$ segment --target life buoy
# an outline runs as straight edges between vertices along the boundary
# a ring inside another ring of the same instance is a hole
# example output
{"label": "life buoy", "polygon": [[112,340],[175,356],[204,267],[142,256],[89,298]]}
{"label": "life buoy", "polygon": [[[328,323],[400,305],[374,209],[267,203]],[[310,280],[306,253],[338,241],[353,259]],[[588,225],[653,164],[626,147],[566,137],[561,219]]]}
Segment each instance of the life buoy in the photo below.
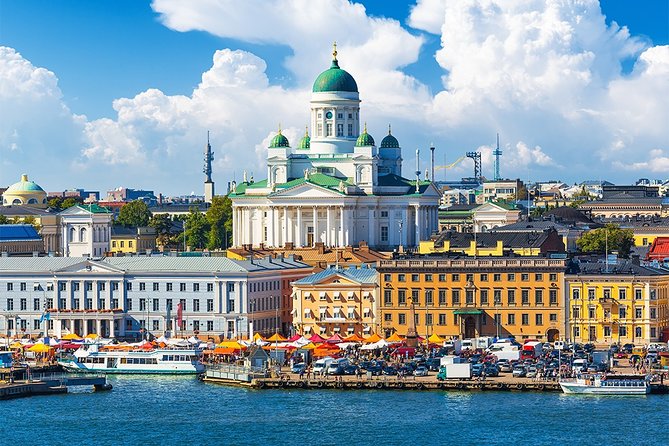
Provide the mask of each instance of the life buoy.
{"label": "life buoy", "polygon": [[265,387],[265,382],[263,381],[259,381],[257,384],[258,388],[262,389],[263,388]]}
{"label": "life buoy", "polygon": [[541,391],[545,390],[545,386],[546,385],[540,384],[537,386],[537,390]]}
{"label": "life buoy", "polygon": [[306,385],[307,384],[303,381],[301,381],[297,383],[297,386],[300,388],[304,388]]}
{"label": "life buoy", "polygon": [[404,388],[404,383],[402,382],[398,382],[397,384],[397,388],[402,389]]}
{"label": "life buoy", "polygon": [[282,388],[286,388],[288,386],[288,382],[286,381],[281,381],[280,384]]}
{"label": "life buoy", "polygon": [[455,387],[458,389],[462,390],[465,387],[463,383],[457,383]]}
{"label": "life buoy", "polygon": [[505,388],[505,384],[503,383],[497,383],[496,386],[497,389],[503,389]]}
{"label": "life buoy", "polygon": [[325,385],[324,381],[318,381],[317,386],[319,388],[323,388]]}
{"label": "life buoy", "polygon": [[289,381],[288,380],[287,385],[290,387],[294,387],[296,385],[295,381],[291,381],[293,380]]}
{"label": "life buoy", "polygon": [[361,382],[357,382],[356,385],[357,388],[359,389],[363,387],[363,383]]}
{"label": "life buoy", "polygon": [[481,383],[477,383],[473,386],[478,389],[482,389],[483,388],[483,384]]}
{"label": "life buoy", "polygon": [[421,390],[425,389],[425,385],[422,383],[418,383],[417,385],[417,389],[420,390]]}
{"label": "life buoy", "polygon": [[339,388],[344,388],[344,383],[340,381],[336,383],[336,387]]}
{"label": "life buoy", "polygon": [[440,382],[437,385],[438,388],[440,389],[444,389],[445,387],[444,383]]}
{"label": "life buoy", "polygon": [[376,384],[376,388],[379,389],[383,389],[384,387],[384,383],[380,382],[379,382]]}
{"label": "life buoy", "polygon": [[520,384],[516,384],[515,388],[518,390],[524,390],[526,385],[518,383]]}

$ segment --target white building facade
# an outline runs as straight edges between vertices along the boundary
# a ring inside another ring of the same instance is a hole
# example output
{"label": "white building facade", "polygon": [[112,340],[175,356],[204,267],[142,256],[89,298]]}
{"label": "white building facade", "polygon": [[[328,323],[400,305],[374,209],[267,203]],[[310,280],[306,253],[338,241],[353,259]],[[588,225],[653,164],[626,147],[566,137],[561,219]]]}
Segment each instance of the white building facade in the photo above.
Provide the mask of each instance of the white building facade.
{"label": "white building facade", "polygon": [[71,207],[59,213],[61,230],[62,252],[64,257],[101,257],[109,251],[111,235],[112,212],[103,207],[94,204],[90,205],[80,205]]}
{"label": "white building facade", "polygon": [[360,100],[356,82],[351,75],[339,67],[335,50],[331,67],[318,76],[312,89],[310,122],[312,137],[307,131],[297,147],[291,148],[289,141],[279,130],[268,148],[267,179],[256,182],[245,177],[240,184],[233,183],[231,197],[233,204],[233,246],[240,247],[244,245],[274,247],[307,247],[319,242],[332,247],[352,246],[364,241],[376,248],[387,249],[400,245],[416,246],[420,240],[428,238],[438,226],[439,191],[432,182],[417,175],[413,180],[402,178],[402,161],[400,144],[390,131],[378,148],[365,127],[360,133]]}
{"label": "white building facade", "polygon": [[[93,333],[106,337],[136,339],[149,336],[197,336],[216,339],[251,336],[253,331],[284,332],[290,326],[291,282],[310,274],[313,268],[292,258],[239,261],[223,258],[118,257],[97,261],[84,258],[62,257],[18,258],[0,258],[0,334],[8,337],[23,336],[38,337],[46,335],[60,337],[71,332],[81,336]],[[179,303],[182,311],[181,325],[177,323]],[[48,314],[48,320],[39,321],[43,314]]]}

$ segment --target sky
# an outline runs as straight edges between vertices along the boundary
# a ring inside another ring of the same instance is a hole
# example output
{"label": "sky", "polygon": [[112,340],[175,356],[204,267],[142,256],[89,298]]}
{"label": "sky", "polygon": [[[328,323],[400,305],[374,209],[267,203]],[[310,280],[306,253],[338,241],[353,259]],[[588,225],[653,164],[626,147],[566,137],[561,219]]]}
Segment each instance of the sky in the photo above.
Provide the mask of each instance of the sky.
{"label": "sky", "polygon": [[[428,146],[435,144],[437,164],[450,164],[472,149],[482,153],[484,175],[492,178],[495,135],[500,133],[501,176],[533,181],[558,180],[572,183],[590,178],[628,184],[639,178],[669,178],[669,8],[668,0],[515,0],[419,0],[415,2],[320,0],[153,0],[0,0],[0,188],[16,182],[24,172],[49,192],[75,188],[104,191],[121,186],[176,195],[203,193],[203,152],[209,130],[215,158],[212,175],[220,193],[231,179],[241,180],[244,170],[259,180],[265,172],[266,147],[280,125],[294,147],[308,122],[310,93],[314,78],[329,66],[333,41],[337,40],[340,66],[355,77],[361,94],[361,117],[376,140],[380,142],[390,124],[403,149],[405,177],[412,175],[416,149],[421,149],[421,169],[428,168]],[[467,159],[451,169],[438,169],[436,180],[453,180],[472,175],[472,161]]]}

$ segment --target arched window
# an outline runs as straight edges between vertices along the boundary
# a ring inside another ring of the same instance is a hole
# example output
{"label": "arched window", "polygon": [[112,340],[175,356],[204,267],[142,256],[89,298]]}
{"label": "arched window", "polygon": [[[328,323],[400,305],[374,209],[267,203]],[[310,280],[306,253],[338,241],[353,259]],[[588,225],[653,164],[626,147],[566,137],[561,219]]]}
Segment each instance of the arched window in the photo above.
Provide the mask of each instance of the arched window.
{"label": "arched window", "polygon": [[76,241],[76,229],[74,228],[70,228],[69,233],[69,240],[72,242]]}
{"label": "arched window", "polygon": [[21,205],[22,203],[23,202],[19,199],[17,198],[12,201],[12,205]]}
{"label": "arched window", "polygon": [[38,204],[38,203],[37,199],[33,198],[31,198],[28,200],[28,204]]}
{"label": "arched window", "polygon": [[80,241],[82,242],[86,242],[87,240],[86,241],[87,232],[86,228],[81,228],[80,231]]}
{"label": "arched window", "polygon": [[635,330],[635,336],[638,337],[642,337],[642,328],[640,327],[636,327]]}

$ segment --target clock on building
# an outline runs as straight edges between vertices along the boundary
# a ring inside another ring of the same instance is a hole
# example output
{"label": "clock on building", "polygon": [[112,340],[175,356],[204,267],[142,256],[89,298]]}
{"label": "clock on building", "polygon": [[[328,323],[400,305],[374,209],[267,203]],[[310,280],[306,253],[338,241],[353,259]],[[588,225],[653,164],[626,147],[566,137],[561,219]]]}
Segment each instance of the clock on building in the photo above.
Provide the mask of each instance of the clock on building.
{"label": "clock on building", "polygon": [[325,115],[327,119],[332,119],[333,115],[331,111],[326,112],[326,115]]}

